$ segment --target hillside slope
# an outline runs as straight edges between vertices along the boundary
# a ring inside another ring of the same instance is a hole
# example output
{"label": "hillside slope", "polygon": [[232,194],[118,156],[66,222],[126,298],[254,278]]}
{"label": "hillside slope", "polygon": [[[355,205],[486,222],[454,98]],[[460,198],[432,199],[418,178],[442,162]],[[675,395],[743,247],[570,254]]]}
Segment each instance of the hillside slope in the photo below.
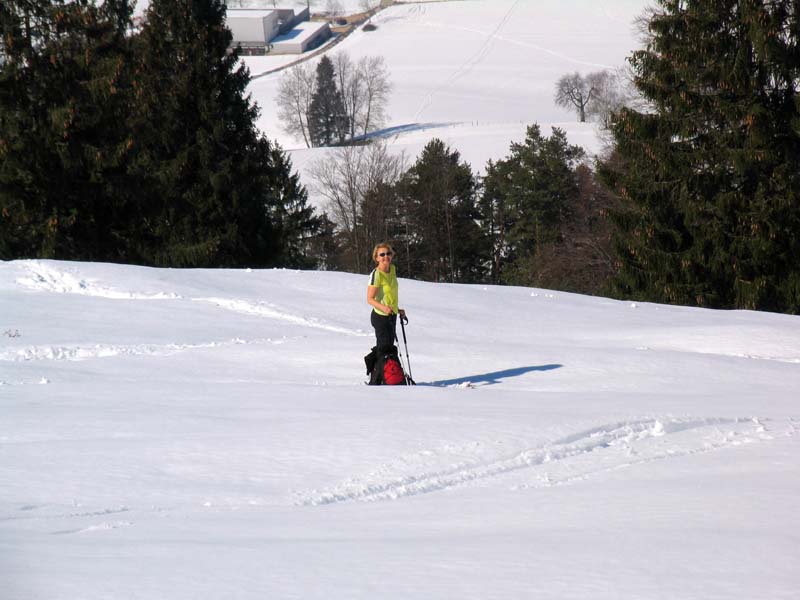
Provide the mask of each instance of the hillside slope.
{"label": "hillside slope", "polygon": [[416,388],[376,388],[363,385],[362,355],[373,345],[363,275],[301,271],[175,270],[46,261],[0,262],[0,392],[4,424],[0,437],[0,574],[6,599],[357,598],[793,598],[800,583],[796,568],[799,436],[800,318],[780,315],[702,310],[614,301],[535,289],[435,284],[401,280],[401,304],[409,311],[408,346]]}
{"label": "hillside slope", "polygon": [[[547,134],[552,124],[567,130],[571,141],[595,153],[601,146],[594,125],[577,123],[576,114],[553,104],[555,84],[560,76],[577,71],[584,73],[624,67],[626,57],[640,45],[634,23],[647,4],[642,0],[625,0],[612,3],[571,0],[556,2],[526,2],[521,0],[461,1],[397,5],[381,11],[373,20],[379,29],[369,32],[357,31],[332,49],[330,53],[347,52],[354,60],[362,56],[384,56],[393,85],[388,111],[387,138],[397,151],[404,150],[412,159],[432,137],[440,137],[462,154],[475,170],[482,171],[487,160],[504,158],[512,141],[522,141],[526,126],[537,121]],[[262,109],[259,127],[289,150],[302,150],[302,141],[288,137],[281,131],[275,100],[281,73],[254,80],[248,88]],[[308,161],[307,151],[294,156],[300,168]],[[250,67],[255,75],[264,67],[256,60]]]}

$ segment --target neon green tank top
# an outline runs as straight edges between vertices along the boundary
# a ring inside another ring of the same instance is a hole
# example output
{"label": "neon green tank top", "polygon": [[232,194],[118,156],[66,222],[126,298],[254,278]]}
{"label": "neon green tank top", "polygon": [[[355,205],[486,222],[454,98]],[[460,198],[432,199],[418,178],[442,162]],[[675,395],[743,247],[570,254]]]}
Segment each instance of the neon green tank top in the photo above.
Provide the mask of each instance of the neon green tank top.
{"label": "neon green tank top", "polygon": [[[398,296],[398,285],[395,266],[391,264],[389,273],[385,273],[376,267],[370,275],[370,279],[369,286],[378,288],[375,298],[378,302],[391,307],[396,315],[399,309]],[[375,308],[373,310],[378,314],[385,316],[387,314]]]}

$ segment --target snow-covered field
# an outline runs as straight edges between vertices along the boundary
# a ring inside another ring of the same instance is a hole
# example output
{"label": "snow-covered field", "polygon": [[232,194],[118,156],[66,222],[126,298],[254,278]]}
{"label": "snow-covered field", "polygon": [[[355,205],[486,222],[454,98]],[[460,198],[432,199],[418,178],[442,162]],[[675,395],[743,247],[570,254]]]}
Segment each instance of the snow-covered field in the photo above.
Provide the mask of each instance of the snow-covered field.
{"label": "snow-covered field", "polygon": [[[795,600],[800,589],[800,408],[800,318],[766,313],[712,311],[616,301],[524,288],[435,284],[401,280],[401,304],[409,311],[408,348],[416,388],[365,387],[362,357],[374,343],[365,296],[366,275],[282,270],[175,270],[46,261],[0,261],[0,600],[391,599],[556,599]],[[389,109],[392,147],[413,159],[430,137],[442,137],[479,171],[489,158],[502,158],[531,122],[563,127],[573,142],[598,150],[597,131],[553,104],[553,84],[563,73],[619,67],[637,44],[632,24],[646,0],[467,0],[394,6],[376,16],[377,32],[355,32],[332,50],[386,57],[395,87]],[[325,149],[307,150],[278,131],[274,100],[279,74],[254,79],[249,90],[262,108],[261,129],[289,149],[300,172]]]}
{"label": "snow-covered field", "polygon": [[[537,122],[546,136],[554,126],[565,130],[571,143],[581,145],[592,155],[604,149],[596,125],[578,122],[575,112],[554,105],[554,86],[560,76],[577,71],[583,74],[624,67],[626,57],[641,44],[635,22],[647,5],[647,0],[426,0],[401,2],[382,10],[371,21],[379,27],[374,32],[355,31],[339,44],[329,44],[329,53],[346,52],[355,60],[363,56],[384,56],[393,86],[388,109],[389,120],[382,134],[393,150],[414,160],[428,141],[437,136],[459,152],[478,174],[484,171],[487,161],[505,158],[512,142],[523,142],[527,125]],[[271,72],[299,60],[296,55],[242,57],[254,78],[248,91],[261,110],[258,126],[270,138],[288,150],[305,183],[310,183],[307,170],[313,160],[325,154],[326,149],[306,149],[303,142],[282,132],[275,100],[282,71]],[[344,14],[360,13],[362,0],[338,0]],[[325,12],[327,1],[311,2],[312,13]],[[277,5],[298,8],[306,6],[303,0],[290,0]],[[270,1],[242,0],[248,6],[271,6]],[[150,1],[138,0],[137,14],[143,13]],[[312,65],[320,58],[310,58]]]}
{"label": "snow-covered field", "polygon": [[363,275],[283,270],[166,270],[84,263],[19,261],[0,264],[0,596],[4,600],[441,598],[672,599],[795,599],[800,588],[798,516],[800,501],[800,318],[765,313],[712,311],[607,300],[525,288],[434,284],[401,280],[401,304],[409,311],[408,348],[416,388],[365,387],[362,357],[373,344]]}
{"label": "snow-covered field", "polygon": [[[591,153],[599,152],[602,146],[594,125],[578,123],[575,113],[554,105],[554,86],[560,76],[577,71],[584,73],[623,67],[627,56],[640,45],[634,21],[644,10],[647,0],[616,0],[610,3],[593,0],[462,0],[397,5],[382,11],[372,20],[379,28],[372,32],[356,31],[329,52],[347,52],[354,60],[362,56],[384,56],[394,86],[388,108],[387,138],[392,148],[413,160],[429,140],[437,136],[459,152],[475,171],[482,172],[488,159],[498,160],[507,156],[511,142],[523,142],[526,126],[537,121],[548,136],[552,125],[565,129],[571,142],[585,147]],[[291,152],[302,175],[309,161],[323,150],[303,150],[303,140],[294,139],[281,132],[275,101],[281,72],[255,79],[248,89],[263,111],[258,125],[266,134]],[[272,68],[267,58],[244,59],[254,76]]]}

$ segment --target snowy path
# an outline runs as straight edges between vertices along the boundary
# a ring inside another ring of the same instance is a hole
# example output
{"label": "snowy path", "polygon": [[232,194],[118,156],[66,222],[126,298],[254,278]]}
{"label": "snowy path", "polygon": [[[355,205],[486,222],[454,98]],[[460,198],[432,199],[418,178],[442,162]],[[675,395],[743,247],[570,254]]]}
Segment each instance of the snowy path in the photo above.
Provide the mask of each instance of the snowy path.
{"label": "snowy path", "polygon": [[[303,504],[315,505],[354,500],[363,501],[392,500],[407,496],[446,490],[522,471],[533,471],[524,478],[530,481],[516,485],[531,487],[559,485],[587,479],[595,474],[611,470],[645,465],[655,461],[720,450],[729,446],[767,441],[797,434],[797,426],[792,422],[784,423],[769,432],[758,418],[738,419],[716,418],[699,420],[653,419],[604,425],[537,447],[526,449],[509,456],[486,461],[479,458],[434,471],[426,470],[411,474],[387,476],[387,480],[371,477],[364,480],[354,479],[332,490],[307,494],[299,501]],[[413,466],[404,461],[404,467]]]}

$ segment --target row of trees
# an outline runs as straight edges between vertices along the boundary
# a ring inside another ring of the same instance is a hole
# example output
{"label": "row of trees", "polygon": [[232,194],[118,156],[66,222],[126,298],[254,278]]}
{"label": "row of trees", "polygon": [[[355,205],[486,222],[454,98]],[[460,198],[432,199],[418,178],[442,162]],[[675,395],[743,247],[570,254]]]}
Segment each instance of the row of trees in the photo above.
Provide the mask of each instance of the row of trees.
{"label": "row of trees", "polygon": [[456,151],[437,138],[428,143],[410,167],[403,156],[390,154],[383,144],[341,147],[312,166],[311,173],[317,192],[329,200],[330,216],[338,227],[329,267],[363,272],[371,268],[369,252],[375,240],[393,240],[399,253],[397,260],[406,276],[427,280],[470,283],[486,282],[559,287],[578,292],[599,293],[614,269],[610,251],[610,227],[603,214],[613,203],[613,197],[603,192],[585,163],[583,150],[568,143],[564,132],[556,128],[549,137],[543,135],[538,125],[532,125],[523,143],[512,144],[509,156],[496,163],[488,163],[485,178],[478,177]]}
{"label": "row of trees", "polygon": [[611,124],[615,150],[599,169],[604,183],[620,197],[624,209],[616,212],[618,274],[614,282],[614,293],[629,298],[712,307],[800,312],[800,150],[800,10],[795,0],[725,0],[687,2],[660,0],[648,16],[646,45],[629,58],[635,86],[648,104],[646,111],[625,107],[614,114]]}
{"label": "row of trees", "polygon": [[282,125],[285,132],[304,141],[307,147],[338,145],[366,136],[370,132],[384,125],[388,117],[386,110],[391,86],[384,57],[363,57],[355,63],[346,52],[339,52],[332,59],[325,55],[314,68],[308,63],[300,63],[290,68],[281,79],[276,100]]}
{"label": "row of trees", "polygon": [[556,104],[576,110],[581,121],[594,117],[607,128],[611,142],[611,154],[597,165],[602,182],[620,198],[620,208],[611,212],[616,233],[615,254],[618,270],[609,292],[621,297],[698,306],[800,312],[800,197],[800,11],[795,1],[777,0],[676,2],[659,0],[641,20],[646,47],[632,54],[627,79],[610,72],[565,75],[556,83]]}
{"label": "row of trees", "polygon": [[320,224],[306,203],[306,194],[283,151],[255,129],[256,108],[244,93],[250,77],[234,52],[228,52],[231,36],[224,23],[226,5],[220,0],[151,0],[142,28],[134,31],[131,22],[133,1],[107,0],[100,5],[88,0],[5,0],[0,9],[0,258],[41,257],[182,266],[307,265],[302,241],[315,234]]}
{"label": "row of trees", "polygon": [[800,12],[791,0],[766,0],[681,3],[661,0],[646,18],[647,46],[630,57],[630,72],[636,95],[629,93],[614,73],[565,76],[559,101],[587,117],[594,116],[609,129],[612,145],[609,154],[595,165],[599,178],[584,164],[580,149],[572,147],[557,129],[548,139],[533,125],[523,143],[513,144],[509,157],[487,166],[486,175],[480,182],[454,151],[435,139],[409,169],[393,168],[364,194],[353,187],[348,222],[339,220],[350,253],[343,257],[346,268],[364,268],[348,261],[379,238],[397,240],[407,275],[441,281],[485,281],[529,284],[591,292],[604,291],[620,297],[697,306],[800,312],[800,64]]}
{"label": "row of trees", "polygon": [[[143,27],[131,30],[131,1],[6,0],[0,8],[0,259],[33,256],[188,266],[284,265],[315,266],[306,256],[323,257],[325,267],[367,271],[370,246],[378,239],[395,240],[406,275],[431,280],[535,285],[595,293],[607,282],[619,297],[713,307],[800,312],[800,46],[800,13],[792,0],[658,1],[648,16],[646,46],[630,58],[632,80],[641,101],[627,104],[605,94],[607,108],[599,111],[613,138],[612,152],[595,166],[599,181],[581,153],[557,128],[548,138],[534,125],[504,159],[488,164],[482,180],[442,141],[432,140],[411,166],[379,144],[341,147],[314,168],[315,186],[331,200],[330,213],[317,217],[306,204],[306,194],[284,153],[255,130],[256,108],[244,94],[249,75],[229,50],[230,34],[224,26],[224,5],[218,0],[153,0]],[[285,78],[302,80],[282,110],[309,145],[340,143],[361,136],[379,123],[389,86],[382,60],[354,62],[338,53],[335,62],[323,58],[315,70],[295,66]],[[566,88],[564,101],[581,110],[581,80]],[[615,89],[615,85],[591,77],[591,89]],[[370,73],[382,86],[370,97]]]}

